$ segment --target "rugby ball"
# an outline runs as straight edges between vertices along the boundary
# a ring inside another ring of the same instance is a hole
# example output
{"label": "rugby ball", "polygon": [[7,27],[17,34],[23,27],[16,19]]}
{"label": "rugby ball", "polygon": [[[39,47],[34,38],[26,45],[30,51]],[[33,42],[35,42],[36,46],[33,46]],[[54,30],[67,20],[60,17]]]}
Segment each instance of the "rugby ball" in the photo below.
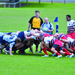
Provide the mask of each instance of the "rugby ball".
{"label": "rugby ball", "polygon": [[45,27],[41,30],[46,31],[50,30],[46,27]]}

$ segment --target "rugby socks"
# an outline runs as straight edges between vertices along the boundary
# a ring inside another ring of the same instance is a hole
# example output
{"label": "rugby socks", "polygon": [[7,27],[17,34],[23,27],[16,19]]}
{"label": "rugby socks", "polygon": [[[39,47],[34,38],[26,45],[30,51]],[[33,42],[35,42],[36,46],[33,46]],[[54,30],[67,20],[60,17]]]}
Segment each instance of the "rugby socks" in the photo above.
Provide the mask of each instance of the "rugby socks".
{"label": "rugby socks", "polygon": [[40,45],[36,45],[36,51],[38,51],[38,46]]}
{"label": "rugby socks", "polygon": [[72,52],[75,54],[75,51]]}
{"label": "rugby socks", "polygon": [[73,53],[67,52],[65,52],[65,55],[71,55]]}
{"label": "rugby socks", "polygon": [[61,55],[57,52],[56,53],[57,55]]}
{"label": "rugby socks", "polygon": [[68,52],[70,52],[66,50],[68,49],[63,48],[63,51]]}
{"label": "rugby socks", "polygon": [[53,54],[55,53],[53,52],[52,52],[50,48],[47,48],[47,50]]}
{"label": "rugby socks", "polygon": [[42,51],[42,48],[40,48],[40,51]]}
{"label": "rugby socks", "polygon": [[71,49],[75,51],[74,47],[73,49],[72,47]]}
{"label": "rugby socks", "polygon": [[42,49],[46,56],[47,55],[48,55],[45,47],[42,48]]}
{"label": "rugby socks", "polygon": [[70,48],[72,49],[74,54],[75,54],[75,48],[74,47]]}

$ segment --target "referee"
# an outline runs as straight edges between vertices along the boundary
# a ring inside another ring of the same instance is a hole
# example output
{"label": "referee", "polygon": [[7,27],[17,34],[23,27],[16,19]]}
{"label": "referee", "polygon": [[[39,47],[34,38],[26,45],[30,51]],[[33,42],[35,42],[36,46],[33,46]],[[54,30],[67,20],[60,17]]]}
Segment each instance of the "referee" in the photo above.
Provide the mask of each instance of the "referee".
{"label": "referee", "polygon": [[37,10],[35,12],[35,16],[31,17],[30,21],[29,19],[29,24],[28,29],[28,31],[31,25],[31,29],[36,30],[34,29],[40,30],[40,28],[43,23],[43,21],[41,17],[39,17],[40,12]]}
{"label": "referee", "polygon": [[[39,17],[40,13],[39,10],[36,10],[35,12],[35,16],[31,17],[30,21],[29,19],[29,24],[28,29],[28,31],[31,26],[31,30],[33,30],[38,29],[36,30],[40,31],[40,28],[43,23],[43,21],[41,17]],[[39,43],[40,43],[38,39],[34,41],[34,43],[36,46],[36,51],[38,54],[38,49]]]}

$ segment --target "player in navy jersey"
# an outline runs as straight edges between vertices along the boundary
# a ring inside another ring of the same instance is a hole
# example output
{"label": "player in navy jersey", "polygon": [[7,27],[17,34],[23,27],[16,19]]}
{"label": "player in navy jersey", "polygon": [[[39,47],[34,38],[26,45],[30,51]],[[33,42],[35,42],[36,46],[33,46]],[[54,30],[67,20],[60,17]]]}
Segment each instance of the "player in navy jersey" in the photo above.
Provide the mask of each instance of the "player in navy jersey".
{"label": "player in navy jersey", "polygon": [[25,41],[31,39],[37,39],[33,36],[29,36],[31,35],[30,31],[26,32],[28,31],[21,31],[20,34],[19,32],[17,37],[21,39],[22,43],[25,39]]}

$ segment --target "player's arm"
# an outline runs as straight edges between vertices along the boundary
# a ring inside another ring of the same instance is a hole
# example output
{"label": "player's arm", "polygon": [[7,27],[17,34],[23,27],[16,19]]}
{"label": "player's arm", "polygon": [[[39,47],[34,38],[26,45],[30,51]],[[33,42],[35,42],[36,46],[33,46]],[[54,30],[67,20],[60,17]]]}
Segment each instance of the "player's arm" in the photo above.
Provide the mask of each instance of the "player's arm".
{"label": "player's arm", "polygon": [[61,41],[68,43],[70,41],[68,40],[62,39],[60,38]]}
{"label": "player's arm", "polygon": [[32,35],[36,37],[39,37],[43,35],[42,33],[37,33],[31,32]]}
{"label": "player's arm", "polygon": [[75,23],[74,25],[74,32],[75,30]]}
{"label": "player's arm", "polygon": [[9,47],[10,55],[14,55],[12,53],[12,48],[15,43],[16,42],[12,42],[11,44],[10,42],[10,49]]}
{"label": "player's arm", "polygon": [[28,38],[27,33],[25,37],[27,40],[32,39],[32,37],[30,35]]}
{"label": "player's arm", "polygon": [[31,24],[29,22],[28,29],[29,30]]}
{"label": "player's arm", "polygon": [[52,30],[48,30],[47,32],[53,32],[54,30],[53,28]]}
{"label": "player's arm", "polygon": [[68,33],[70,34],[74,32],[75,31],[73,30]]}
{"label": "player's arm", "polygon": [[29,20],[28,31],[32,23],[32,21],[34,17],[33,17]]}
{"label": "player's arm", "polygon": [[74,32],[75,30],[75,20],[73,23],[74,27]]}
{"label": "player's arm", "polygon": [[25,37],[27,40],[34,39],[36,38],[33,36],[26,36],[28,35],[27,33]]}
{"label": "player's arm", "polygon": [[63,35],[65,33],[59,33],[59,35]]}
{"label": "player's arm", "polygon": [[41,26],[43,23],[43,19],[41,18],[40,17],[41,21]]}

